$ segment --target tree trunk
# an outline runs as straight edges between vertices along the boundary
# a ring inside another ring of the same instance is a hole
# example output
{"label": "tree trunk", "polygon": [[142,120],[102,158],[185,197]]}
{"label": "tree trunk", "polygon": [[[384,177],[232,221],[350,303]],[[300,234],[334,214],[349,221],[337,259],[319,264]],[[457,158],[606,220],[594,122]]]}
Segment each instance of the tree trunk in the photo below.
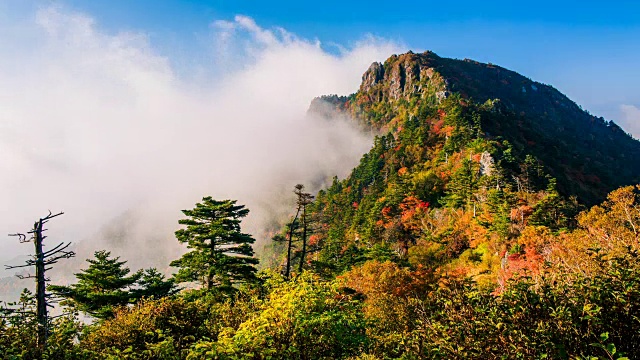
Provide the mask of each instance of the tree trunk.
{"label": "tree trunk", "polygon": [[295,228],[295,224],[300,212],[300,208],[299,206],[296,214],[289,228],[287,254],[287,261],[286,265],[285,278],[289,279],[290,275],[291,261],[291,254],[293,237],[293,233]]}
{"label": "tree trunk", "polygon": [[304,262],[306,257],[306,250],[307,228],[306,207],[306,205],[303,205],[302,224],[303,228],[302,241],[302,249],[300,261],[299,266],[299,274],[301,274],[303,269]]}
{"label": "tree trunk", "polygon": [[46,293],[45,262],[43,248],[43,237],[42,233],[43,227],[43,222],[41,218],[39,221],[34,224],[34,235],[36,262],[36,316],[38,324],[37,339],[37,345],[41,353],[45,351],[47,336],[48,334]]}
{"label": "tree trunk", "polygon": [[[213,286],[213,276],[212,272],[215,267],[214,265],[213,267],[209,268],[207,274],[206,284],[207,290],[211,290]],[[216,259],[215,248],[215,244],[214,239],[210,239],[210,255],[215,266]]]}

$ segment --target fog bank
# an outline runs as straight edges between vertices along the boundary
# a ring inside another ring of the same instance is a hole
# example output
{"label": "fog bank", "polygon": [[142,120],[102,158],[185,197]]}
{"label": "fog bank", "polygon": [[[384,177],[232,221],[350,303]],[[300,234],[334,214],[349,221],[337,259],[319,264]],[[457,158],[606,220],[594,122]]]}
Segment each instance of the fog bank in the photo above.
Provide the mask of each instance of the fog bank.
{"label": "fog bank", "polygon": [[[85,260],[94,249],[107,248],[129,260],[132,266],[164,266],[181,250],[173,237],[181,209],[190,208],[204,196],[237,199],[252,210],[244,229],[257,235],[275,219],[293,210],[292,186],[300,182],[315,190],[334,175],[345,176],[371,144],[371,136],[360,132],[344,119],[329,121],[305,117],[311,98],[325,93],[349,94],[357,90],[361,75],[371,62],[381,60],[400,50],[395,44],[370,37],[350,47],[328,52],[316,40],[301,39],[283,29],[264,29],[247,16],[212,21],[207,52],[214,55],[190,68],[177,68],[171,57],[155,50],[144,33],[129,32],[107,33],[89,16],[58,7],[49,7],[0,23],[0,161],[0,234],[28,230],[35,219],[50,210],[66,212],[50,224],[50,242],[69,241],[80,244],[78,257]],[[18,245],[12,237],[0,241],[0,261],[31,252],[29,244]]]}

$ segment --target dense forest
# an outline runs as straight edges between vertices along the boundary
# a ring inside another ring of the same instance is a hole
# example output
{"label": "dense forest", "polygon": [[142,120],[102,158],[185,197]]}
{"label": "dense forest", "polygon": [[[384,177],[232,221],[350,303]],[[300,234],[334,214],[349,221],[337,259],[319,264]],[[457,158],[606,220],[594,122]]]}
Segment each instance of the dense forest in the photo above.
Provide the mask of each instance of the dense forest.
{"label": "dense forest", "polygon": [[[304,185],[292,185],[291,217],[255,257],[253,236],[242,232],[241,222],[249,210],[233,201],[204,197],[193,209],[185,210],[174,237],[189,250],[169,264],[174,270],[169,279],[156,269],[129,270],[125,259],[112,256],[108,249],[96,252],[71,285],[26,288],[19,300],[3,307],[0,322],[0,353],[7,359],[542,359],[634,359],[640,351],[640,144],[615,124],[591,115],[553,88],[491,64],[441,58],[430,52],[392,56],[384,64],[374,63],[364,75],[361,90],[349,96],[326,96],[313,100],[310,111],[330,118],[337,113],[348,115],[376,136],[373,146],[346,179],[334,178],[332,185],[316,194],[306,193]],[[39,295],[63,309],[62,315],[42,317]],[[37,222],[33,232],[20,240],[37,242]],[[61,252],[56,261],[75,255]]]}

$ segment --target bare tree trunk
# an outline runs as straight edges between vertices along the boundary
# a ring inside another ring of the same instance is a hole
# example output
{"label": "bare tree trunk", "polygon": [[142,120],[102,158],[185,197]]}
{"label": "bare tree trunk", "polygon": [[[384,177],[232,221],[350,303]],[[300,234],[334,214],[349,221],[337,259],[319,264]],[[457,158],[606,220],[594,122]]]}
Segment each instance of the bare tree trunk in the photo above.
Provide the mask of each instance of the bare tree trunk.
{"label": "bare tree trunk", "polygon": [[303,270],[305,258],[306,258],[306,247],[308,227],[308,220],[306,210],[306,206],[310,204],[314,198],[311,194],[304,192],[304,185],[300,184],[296,184],[294,192],[297,196],[298,211],[302,210],[302,225],[303,229],[302,236],[302,248],[299,265],[298,269],[299,269],[298,273],[301,274]]}
{"label": "bare tree trunk", "polygon": [[288,241],[287,250],[287,261],[286,265],[285,278],[288,279],[290,278],[291,260],[292,243],[293,239],[293,235],[295,227],[296,222],[298,218],[300,211],[300,207],[298,207],[297,212],[289,227]]}
{"label": "bare tree trunk", "polygon": [[31,275],[24,276],[18,275],[20,279],[29,278],[35,278],[36,282],[36,318],[38,326],[37,331],[37,345],[39,352],[39,357],[41,359],[46,349],[47,340],[49,333],[49,325],[50,319],[48,315],[49,300],[49,296],[46,292],[46,285],[49,280],[46,276],[46,272],[52,268],[50,266],[56,263],[61,259],[67,259],[75,256],[75,252],[66,249],[72,244],[70,243],[60,243],[49,250],[45,251],[43,248],[43,241],[46,239],[44,226],[50,219],[64,214],[62,212],[55,214],[50,213],[34,223],[34,228],[27,233],[32,235],[29,239],[26,234],[18,233],[9,235],[18,237],[20,243],[25,243],[33,241],[35,248],[35,253],[33,258],[26,261],[24,265],[10,266],[6,266],[7,269],[23,268],[28,267],[35,267],[35,276]]}
{"label": "bare tree trunk", "polygon": [[303,265],[306,257],[307,227],[306,206],[306,204],[303,205],[302,224],[303,228],[302,241],[302,249],[299,266],[299,273],[301,274],[303,269]]}
{"label": "bare tree trunk", "polygon": [[36,261],[35,263],[36,271],[36,316],[38,324],[37,341],[37,345],[41,352],[44,352],[46,345],[46,341],[48,334],[48,323],[46,295],[45,262],[43,248],[43,237],[42,233],[43,227],[43,220],[41,219],[34,224],[34,237]]}

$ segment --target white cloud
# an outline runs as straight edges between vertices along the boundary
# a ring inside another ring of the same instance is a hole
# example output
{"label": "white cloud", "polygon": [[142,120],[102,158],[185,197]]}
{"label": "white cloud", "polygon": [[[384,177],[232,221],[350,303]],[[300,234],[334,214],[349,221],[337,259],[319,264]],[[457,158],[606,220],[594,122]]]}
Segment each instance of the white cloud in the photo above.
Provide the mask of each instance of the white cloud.
{"label": "white cloud", "polygon": [[622,119],[619,124],[636,139],[640,139],[640,108],[632,105],[621,105],[620,107],[622,114]]}
{"label": "white cloud", "polygon": [[[284,215],[291,207],[291,188],[298,182],[318,186],[320,180],[336,174],[345,176],[369,147],[371,140],[343,121],[329,123],[304,117],[312,97],[327,93],[349,94],[357,89],[361,75],[371,62],[382,60],[399,49],[394,44],[370,37],[336,55],[325,52],[317,41],[304,40],[281,29],[263,29],[250,17],[238,16],[232,21],[216,21],[212,27],[212,47],[229,66],[223,76],[199,77],[197,70],[189,76],[180,76],[167,57],[159,56],[142,32],[110,34],[101,30],[90,16],[55,7],[42,9],[33,17],[16,17],[13,24],[0,23],[0,38],[11,39],[0,42],[0,188],[0,234],[28,229],[37,216],[44,215],[47,209],[66,211],[66,215],[51,223],[51,240],[85,241],[89,248],[110,247],[132,262],[143,264],[144,253],[173,255],[177,244],[173,237],[181,209],[192,207],[203,196],[238,199],[252,210],[246,229],[255,233],[266,226],[273,215]],[[31,251],[28,247],[7,239],[0,241],[1,259]]]}

